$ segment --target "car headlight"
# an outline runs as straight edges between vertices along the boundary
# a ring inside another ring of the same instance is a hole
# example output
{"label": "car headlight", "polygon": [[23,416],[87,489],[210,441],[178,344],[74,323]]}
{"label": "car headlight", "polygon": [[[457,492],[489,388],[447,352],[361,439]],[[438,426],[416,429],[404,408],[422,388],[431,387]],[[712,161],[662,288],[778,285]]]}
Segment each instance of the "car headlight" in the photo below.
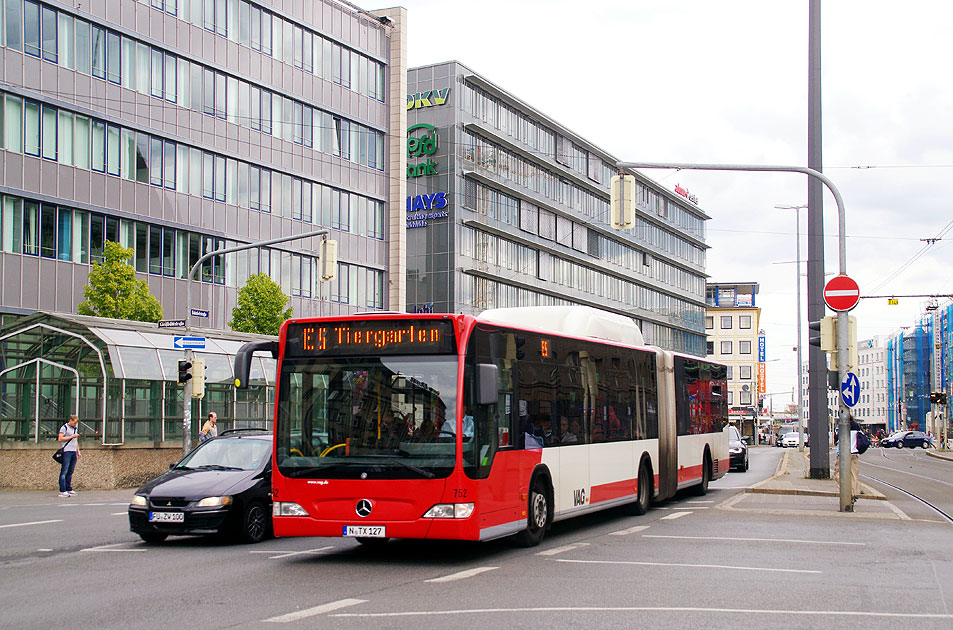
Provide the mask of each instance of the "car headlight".
{"label": "car headlight", "polygon": [[232,501],[232,497],[228,496],[218,496],[214,497],[207,497],[200,500],[196,505],[196,507],[217,507],[229,505]]}
{"label": "car headlight", "polygon": [[735,454],[743,452],[741,447],[734,447],[729,449],[729,452]]}
{"label": "car headlight", "polygon": [[132,499],[130,505],[135,506],[143,507],[147,506],[147,497],[140,495],[135,495]]}
{"label": "car headlight", "polygon": [[303,507],[296,503],[292,502],[273,502],[273,516],[281,517],[282,516],[290,516],[294,517],[299,516],[309,516],[308,512]]}
{"label": "car headlight", "polygon": [[463,519],[467,518],[472,514],[474,507],[474,503],[460,503],[458,504],[438,504],[429,509],[423,516],[423,518],[452,519]]}

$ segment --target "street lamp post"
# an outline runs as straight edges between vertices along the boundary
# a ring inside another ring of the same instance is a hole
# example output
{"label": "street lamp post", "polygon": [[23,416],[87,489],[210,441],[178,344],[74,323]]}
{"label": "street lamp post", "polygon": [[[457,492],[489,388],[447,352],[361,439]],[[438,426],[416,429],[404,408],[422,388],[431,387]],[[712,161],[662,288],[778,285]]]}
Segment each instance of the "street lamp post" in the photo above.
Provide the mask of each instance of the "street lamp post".
{"label": "street lamp post", "polygon": [[796,213],[796,307],[797,333],[797,390],[798,394],[796,402],[797,406],[799,438],[799,451],[804,452],[804,428],[801,395],[801,386],[803,374],[802,359],[801,307],[800,258],[800,209],[807,208],[807,204],[800,205],[775,205],[775,209],[794,209]]}
{"label": "street lamp post", "polygon": [[[259,247],[263,247],[288,241],[324,235],[325,242],[330,231],[326,228],[305,233],[254,242],[243,245],[220,249],[204,254],[193,264],[186,277],[186,336],[190,336],[191,332],[192,290],[192,284],[195,273],[205,261],[213,257]],[[188,385],[184,394],[183,421],[183,436],[182,453],[183,457],[188,454],[191,444],[191,385]],[[193,360],[193,353],[192,349],[185,349],[185,357],[191,364]],[[323,258],[321,262],[323,267],[326,262]],[[325,256],[325,250],[322,249],[322,257]]]}

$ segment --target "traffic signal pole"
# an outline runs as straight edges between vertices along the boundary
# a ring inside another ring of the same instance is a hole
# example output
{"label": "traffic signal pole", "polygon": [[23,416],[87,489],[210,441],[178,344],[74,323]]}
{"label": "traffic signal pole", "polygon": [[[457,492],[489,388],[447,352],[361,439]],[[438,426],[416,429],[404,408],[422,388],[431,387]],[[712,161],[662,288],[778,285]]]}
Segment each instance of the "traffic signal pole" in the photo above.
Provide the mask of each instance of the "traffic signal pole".
{"label": "traffic signal pole", "polygon": [[[717,164],[650,162],[617,162],[616,166],[622,175],[625,169],[661,169],[762,172],[786,172],[801,173],[821,182],[832,194],[835,200],[838,214],[838,243],[839,275],[846,276],[846,211],[842,196],[837,188],[829,178],[822,173],[808,167],[772,165]],[[840,511],[849,512],[853,510],[853,498],[850,487],[849,463],[850,459],[850,436],[848,409],[842,395],[839,399],[839,422],[841,478],[840,483]],[[839,382],[843,384],[848,369],[849,353],[848,348],[849,340],[848,315],[845,310],[837,313],[837,353]],[[827,440],[817,436],[810,441],[812,456],[819,446],[824,449],[823,457],[827,457]],[[810,369],[815,370],[812,363]]]}
{"label": "traffic signal pole", "polygon": [[[213,257],[250,249],[267,246],[284,242],[324,235],[321,250],[321,268],[327,268],[326,252],[331,252],[334,259],[333,263],[336,264],[336,242],[326,238],[330,231],[326,228],[305,233],[250,243],[243,245],[220,249],[204,254],[193,265],[187,274],[186,309],[186,337],[191,336],[192,284],[194,275],[204,262]],[[192,392],[192,379],[186,382],[183,407],[183,433],[182,456],[187,455],[191,447],[191,432],[192,416],[191,412]],[[194,351],[190,348],[185,350],[185,357],[188,362],[194,365]],[[329,279],[325,273],[323,279]]]}

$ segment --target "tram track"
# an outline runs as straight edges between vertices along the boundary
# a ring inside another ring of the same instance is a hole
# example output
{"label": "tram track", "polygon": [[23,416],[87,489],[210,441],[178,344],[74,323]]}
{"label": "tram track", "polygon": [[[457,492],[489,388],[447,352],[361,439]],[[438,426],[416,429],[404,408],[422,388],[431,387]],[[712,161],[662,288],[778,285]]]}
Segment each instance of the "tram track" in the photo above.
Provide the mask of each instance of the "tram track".
{"label": "tram track", "polygon": [[891,488],[917,501],[931,509],[949,524],[953,526],[953,516],[952,516],[932,503],[912,492],[896,485],[870,475],[861,474],[860,477],[871,480]]}

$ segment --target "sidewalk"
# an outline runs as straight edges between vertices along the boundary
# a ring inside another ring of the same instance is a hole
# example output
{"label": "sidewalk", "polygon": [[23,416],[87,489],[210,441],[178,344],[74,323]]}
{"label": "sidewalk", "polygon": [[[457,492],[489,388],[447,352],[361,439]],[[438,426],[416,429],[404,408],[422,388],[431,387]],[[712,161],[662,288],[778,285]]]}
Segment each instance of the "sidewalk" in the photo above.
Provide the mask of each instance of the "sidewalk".
{"label": "sidewalk", "polygon": [[909,519],[906,515],[887,500],[885,496],[867,484],[861,483],[859,496],[853,507],[854,512],[840,512],[840,491],[838,479],[809,479],[809,452],[785,449],[774,476],[750,487],[740,494],[721,505],[723,509],[748,511],[752,510],[782,514],[799,514],[810,513],[850,517],[894,519]]}

